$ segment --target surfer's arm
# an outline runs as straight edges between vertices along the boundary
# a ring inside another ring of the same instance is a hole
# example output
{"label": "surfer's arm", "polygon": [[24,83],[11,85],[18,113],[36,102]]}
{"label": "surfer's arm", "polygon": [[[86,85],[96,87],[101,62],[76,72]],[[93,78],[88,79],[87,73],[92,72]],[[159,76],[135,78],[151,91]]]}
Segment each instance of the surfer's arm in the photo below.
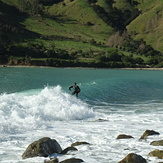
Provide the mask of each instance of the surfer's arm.
{"label": "surfer's arm", "polygon": [[69,88],[70,92],[72,87],[73,89],[73,86],[70,86]]}

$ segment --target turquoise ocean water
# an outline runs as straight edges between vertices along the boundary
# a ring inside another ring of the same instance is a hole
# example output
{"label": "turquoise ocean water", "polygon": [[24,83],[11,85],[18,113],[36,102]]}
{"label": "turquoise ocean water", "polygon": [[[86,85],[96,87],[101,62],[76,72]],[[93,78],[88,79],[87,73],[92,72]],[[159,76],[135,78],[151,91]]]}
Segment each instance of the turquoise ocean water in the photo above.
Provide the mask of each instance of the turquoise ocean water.
{"label": "turquoise ocean water", "polygon": [[[121,160],[129,153],[133,152],[143,156],[148,162],[155,163],[159,161],[159,159],[146,156],[148,153],[156,148],[149,145],[150,141],[163,138],[163,130],[162,126],[163,118],[163,71],[155,70],[132,70],[98,69],[75,69],[53,68],[21,68],[5,67],[0,69],[0,132],[0,140],[1,144],[0,151],[0,163],[11,162],[17,163],[24,162],[43,162],[44,158],[37,158],[22,160],[21,155],[29,144],[34,141],[45,136],[55,138],[61,145],[64,148],[76,141],[86,141],[91,142],[92,146],[79,147],[79,151],[67,156],[58,156],[60,161],[70,157],[77,157],[82,159],[88,163],[115,163]],[[150,137],[147,141],[137,141],[146,129],[154,130],[161,133],[159,136]],[[81,89],[81,92],[78,99],[70,94],[68,89],[76,81]],[[136,138],[130,141],[126,140],[120,141],[115,139],[118,134],[129,134]],[[101,122],[96,120],[100,118],[107,121]]]}

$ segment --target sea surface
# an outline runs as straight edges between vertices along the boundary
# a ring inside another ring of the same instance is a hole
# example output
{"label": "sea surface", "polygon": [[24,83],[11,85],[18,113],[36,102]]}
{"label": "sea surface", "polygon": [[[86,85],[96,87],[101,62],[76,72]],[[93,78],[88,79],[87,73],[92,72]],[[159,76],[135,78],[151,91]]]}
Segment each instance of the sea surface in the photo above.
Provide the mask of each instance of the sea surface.
{"label": "sea surface", "polygon": [[[142,156],[150,163],[156,163],[163,160],[148,156],[148,153],[156,149],[163,150],[163,147],[150,146],[150,142],[163,139],[163,71],[155,70],[132,70],[98,69],[80,69],[48,68],[39,68],[1,67],[0,70],[0,163],[43,163],[46,158],[38,157],[22,160],[22,154],[30,143],[43,137],[49,137],[57,140],[63,149],[69,146],[76,141],[86,141],[92,145],[85,145],[77,146],[78,151],[70,153],[66,155],[56,155],[60,161],[73,157],[83,159],[85,163],[116,163],[124,158],[128,153],[135,153]],[[75,81],[81,89],[81,92],[78,99],[70,94],[69,88]],[[139,139],[146,129],[157,131],[161,135],[149,136],[147,140],[140,141]],[[132,135],[134,139],[127,139],[119,140],[115,138],[120,134]]]}

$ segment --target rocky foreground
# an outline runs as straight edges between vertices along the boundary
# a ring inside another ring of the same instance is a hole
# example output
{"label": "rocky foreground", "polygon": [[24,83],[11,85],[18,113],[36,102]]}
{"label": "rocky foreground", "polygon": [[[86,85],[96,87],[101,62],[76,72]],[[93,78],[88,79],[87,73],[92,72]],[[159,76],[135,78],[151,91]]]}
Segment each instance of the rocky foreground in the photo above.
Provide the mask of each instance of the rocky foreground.
{"label": "rocky foreground", "polygon": [[[59,162],[58,158],[56,157],[49,157],[53,154],[66,154],[70,151],[77,151],[77,147],[76,149],[75,146],[80,145],[91,145],[87,142],[76,142],[74,143],[69,147],[63,150],[60,145],[55,139],[51,139],[47,137],[44,137],[30,144],[22,155],[22,159],[26,159],[34,157],[48,157],[49,159],[50,160],[45,160],[44,163],[81,163],[85,161],[79,158],[73,158],[67,159],[63,161]],[[118,162],[119,163],[147,163],[147,160],[141,156],[135,153],[129,153],[126,157]],[[146,139],[150,136],[154,135],[158,135],[161,134],[157,132],[152,130],[146,130],[140,138],[139,140]],[[155,149],[157,150],[152,151],[146,155],[156,157],[160,159],[163,159],[163,150]],[[132,139],[135,138],[130,135],[120,134],[122,135],[118,135],[116,139]],[[154,141],[150,143],[150,145],[157,146],[163,146],[163,140],[158,140],[160,141]],[[159,162],[159,163],[163,163],[163,162]]]}

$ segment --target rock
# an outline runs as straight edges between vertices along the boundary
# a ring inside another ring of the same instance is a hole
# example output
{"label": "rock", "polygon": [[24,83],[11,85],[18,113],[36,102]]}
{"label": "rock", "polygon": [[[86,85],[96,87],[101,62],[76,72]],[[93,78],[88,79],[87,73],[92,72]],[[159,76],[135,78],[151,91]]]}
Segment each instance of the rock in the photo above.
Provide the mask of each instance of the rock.
{"label": "rock", "polygon": [[98,118],[100,119],[95,120],[95,122],[104,122],[109,120]]}
{"label": "rock", "polygon": [[59,163],[58,159],[56,158],[52,158],[49,160],[45,160],[44,163]]}
{"label": "rock", "polygon": [[62,151],[61,154],[65,154],[69,152],[67,151],[76,151],[78,150],[74,147],[68,147]]}
{"label": "rock", "polygon": [[160,141],[154,141],[150,143],[150,145],[157,146],[163,146],[163,140],[158,140]]}
{"label": "rock", "polygon": [[145,139],[149,136],[153,135],[157,135],[161,134],[153,130],[146,130],[140,138],[141,139]]}
{"label": "rock", "polygon": [[122,160],[117,163],[147,163],[146,158],[145,160],[142,156],[132,153],[129,154]]}
{"label": "rock", "polygon": [[156,157],[160,159],[163,159],[163,150],[159,150],[158,149],[151,151],[148,155],[148,156],[152,156]]}
{"label": "rock", "polygon": [[76,142],[72,144],[71,143],[71,147],[81,145],[91,145],[89,143],[85,142]]}
{"label": "rock", "polygon": [[118,135],[116,139],[127,139],[134,138],[132,136],[123,134],[119,134],[121,135]]}
{"label": "rock", "polygon": [[82,159],[72,158],[68,159],[67,159],[63,161],[59,162],[60,163],[80,163],[84,162]]}
{"label": "rock", "polygon": [[84,162],[82,159],[74,158],[67,159],[60,162],[59,162],[57,158],[53,158],[49,160],[45,160],[44,163],[80,163]]}
{"label": "rock", "polygon": [[62,149],[59,144],[55,139],[51,139],[47,137],[43,137],[45,138],[40,139],[37,141],[36,141],[29,145],[25,151],[22,156],[23,159],[34,157],[40,156],[41,157],[47,157],[47,156],[52,154],[55,153],[61,153],[62,151]]}

